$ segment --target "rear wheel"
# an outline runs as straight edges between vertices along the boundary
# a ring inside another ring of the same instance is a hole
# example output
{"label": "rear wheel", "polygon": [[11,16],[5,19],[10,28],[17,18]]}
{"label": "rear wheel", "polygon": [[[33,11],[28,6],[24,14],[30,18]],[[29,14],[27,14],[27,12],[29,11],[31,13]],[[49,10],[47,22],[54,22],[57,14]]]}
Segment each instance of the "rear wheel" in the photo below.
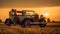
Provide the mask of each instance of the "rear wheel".
{"label": "rear wheel", "polygon": [[23,26],[26,27],[31,27],[30,23],[33,21],[30,19],[25,19],[23,22]]}
{"label": "rear wheel", "polygon": [[31,20],[25,20],[25,25],[26,27],[30,27]]}

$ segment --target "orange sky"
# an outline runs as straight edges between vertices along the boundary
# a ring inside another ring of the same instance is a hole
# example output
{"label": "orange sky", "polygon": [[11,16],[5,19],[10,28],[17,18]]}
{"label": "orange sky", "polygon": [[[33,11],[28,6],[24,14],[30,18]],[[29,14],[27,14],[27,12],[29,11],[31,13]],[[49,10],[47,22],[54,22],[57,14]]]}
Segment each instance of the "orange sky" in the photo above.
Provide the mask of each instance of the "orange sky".
{"label": "orange sky", "polygon": [[[16,8],[18,10],[26,10],[24,9],[28,10],[32,10],[37,11],[35,12],[39,14],[39,15],[47,13],[49,15],[45,17],[52,19],[50,20],[59,20],[60,22],[60,0],[0,0],[0,19],[4,20],[3,21],[7,18],[8,18],[9,14],[8,16],[10,10],[13,8]],[[45,15],[44,14],[44,16],[45,16]]]}
{"label": "orange sky", "polygon": [[[14,9],[21,10],[26,10],[24,9],[29,10],[33,10],[40,15],[45,13],[49,13],[48,14],[47,18],[50,18],[52,20],[59,20],[60,22],[60,6],[55,6],[57,7],[46,7],[34,8],[16,8]],[[8,18],[9,14],[8,16],[10,10],[12,9],[10,8],[0,8],[0,19],[4,20],[3,21],[7,18]]]}

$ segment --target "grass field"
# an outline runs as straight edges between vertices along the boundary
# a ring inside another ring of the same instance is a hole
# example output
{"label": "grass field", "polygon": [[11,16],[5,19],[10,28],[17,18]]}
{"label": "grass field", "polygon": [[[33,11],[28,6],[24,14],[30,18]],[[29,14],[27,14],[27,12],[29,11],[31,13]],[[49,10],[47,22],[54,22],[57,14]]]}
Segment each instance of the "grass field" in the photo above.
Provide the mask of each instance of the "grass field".
{"label": "grass field", "polygon": [[54,27],[48,26],[45,27],[33,26],[25,28],[20,27],[22,26],[17,25],[13,25],[9,27],[1,24],[0,27],[0,34],[60,34],[60,27],[56,27],[52,26]]}

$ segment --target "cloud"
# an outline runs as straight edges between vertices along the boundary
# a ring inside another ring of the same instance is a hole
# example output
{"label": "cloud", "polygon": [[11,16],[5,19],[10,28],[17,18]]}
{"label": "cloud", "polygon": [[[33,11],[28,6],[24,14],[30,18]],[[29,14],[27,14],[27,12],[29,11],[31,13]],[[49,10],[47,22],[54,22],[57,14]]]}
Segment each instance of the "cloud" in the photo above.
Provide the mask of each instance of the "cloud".
{"label": "cloud", "polygon": [[11,7],[20,8],[18,7],[22,8],[26,7],[24,8],[32,7],[30,8],[37,7],[47,7],[56,6],[60,6],[60,0],[0,0],[0,8],[13,8]]}

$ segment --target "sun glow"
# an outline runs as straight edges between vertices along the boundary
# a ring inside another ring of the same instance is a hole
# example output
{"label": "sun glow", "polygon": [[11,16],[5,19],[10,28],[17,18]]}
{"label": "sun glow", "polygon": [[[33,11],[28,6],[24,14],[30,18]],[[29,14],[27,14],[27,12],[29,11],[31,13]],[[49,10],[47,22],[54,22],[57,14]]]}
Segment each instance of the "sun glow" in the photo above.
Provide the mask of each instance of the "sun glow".
{"label": "sun glow", "polygon": [[44,16],[48,17],[46,16],[50,15],[48,13],[44,13]]}

